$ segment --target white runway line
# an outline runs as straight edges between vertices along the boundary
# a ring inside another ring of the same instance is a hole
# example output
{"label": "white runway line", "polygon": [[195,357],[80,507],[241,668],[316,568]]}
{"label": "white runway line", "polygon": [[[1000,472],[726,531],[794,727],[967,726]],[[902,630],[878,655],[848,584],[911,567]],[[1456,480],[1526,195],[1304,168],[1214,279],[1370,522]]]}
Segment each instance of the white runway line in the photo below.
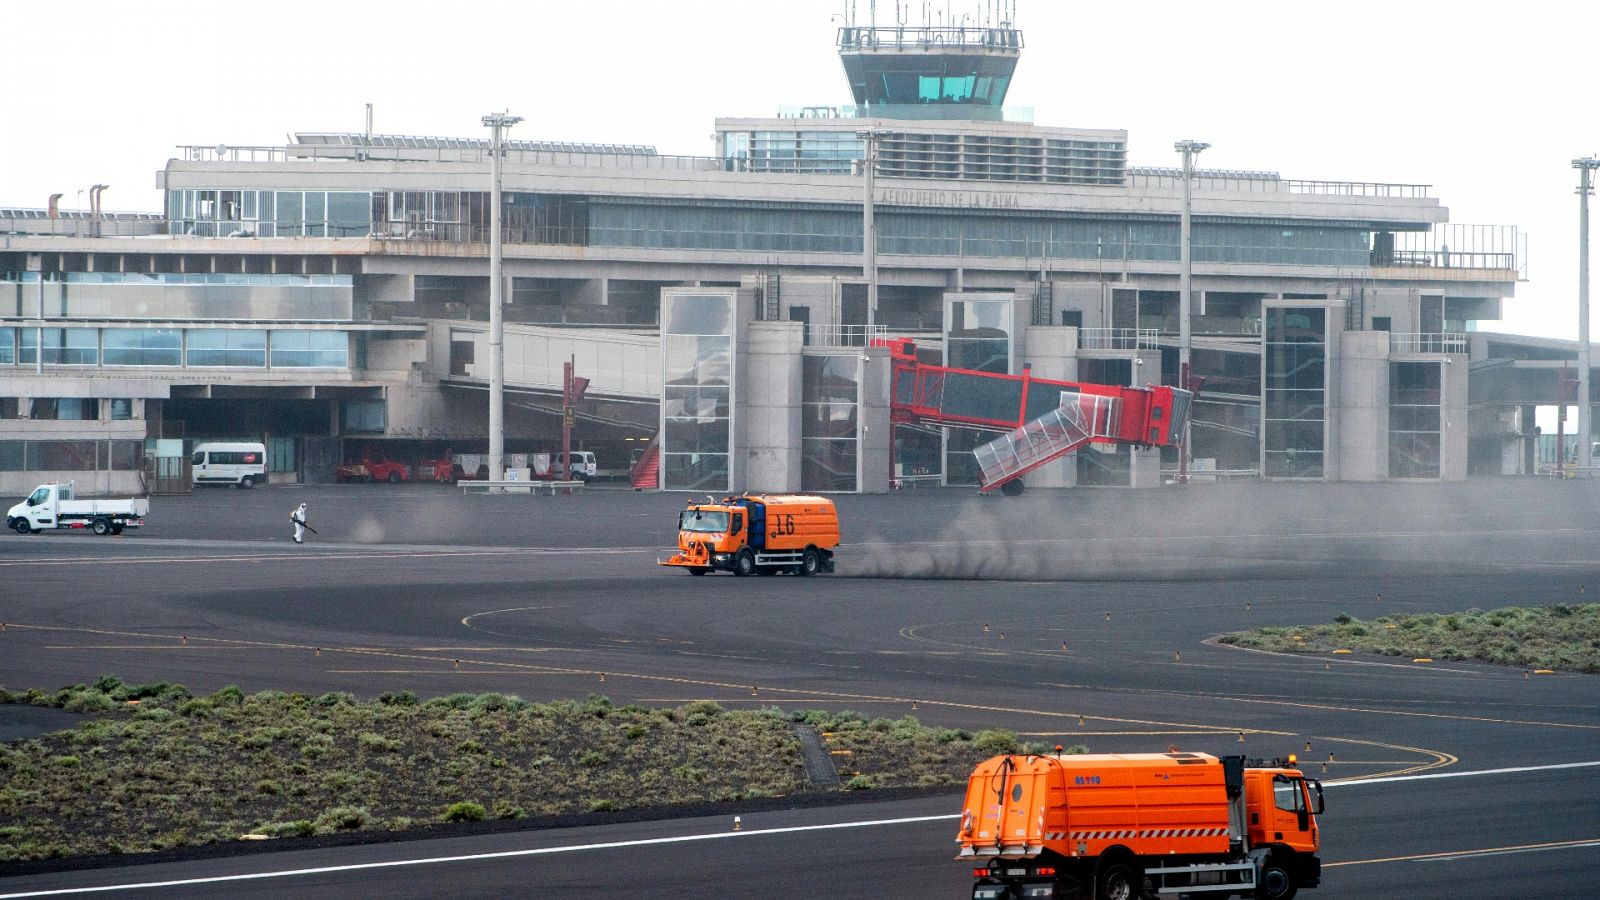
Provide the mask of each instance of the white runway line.
{"label": "white runway line", "polygon": [[625,848],[737,838],[748,838],[802,832],[910,824],[960,818],[956,813],[940,815],[725,832],[508,851],[342,865],[268,872],[150,882],[71,888],[0,894],[0,900],[131,890],[164,888],[389,868],[546,855],[573,852]]}
{"label": "white runway line", "polygon": [[[354,864],[211,877],[47,890],[0,894],[0,900],[174,887],[448,863],[511,858],[597,850],[615,849],[805,832],[911,824],[958,819],[957,813],[936,815],[724,832],[484,853]],[[1382,778],[1328,783],[1327,787],[1535,772],[1600,766],[1599,760],[1569,763]],[[1469,856],[1481,851],[1462,851],[1454,854],[1441,854],[1440,858]],[[1515,848],[1529,852],[1537,848]]]}

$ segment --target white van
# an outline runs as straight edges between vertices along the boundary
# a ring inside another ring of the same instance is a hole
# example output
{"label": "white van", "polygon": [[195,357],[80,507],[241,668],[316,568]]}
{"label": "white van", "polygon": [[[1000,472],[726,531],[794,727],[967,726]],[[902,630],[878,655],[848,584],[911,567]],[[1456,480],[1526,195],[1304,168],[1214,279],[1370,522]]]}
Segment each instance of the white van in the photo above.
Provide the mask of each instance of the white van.
{"label": "white van", "polygon": [[[594,453],[587,451],[572,451],[572,476],[575,480],[587,481],[596,477],[597,473],[597,467]],[[551,466],[552,476],[556,478],[562,478],[566,476],[565,457],[559,452],[551,455]]]}
{"label": "white van", "polygon": [[231,484],[244,489],[249,489],[268,482],[264,443],[204,443],[196,446],[192,455],[192,481],[193,485],[212,484]]}

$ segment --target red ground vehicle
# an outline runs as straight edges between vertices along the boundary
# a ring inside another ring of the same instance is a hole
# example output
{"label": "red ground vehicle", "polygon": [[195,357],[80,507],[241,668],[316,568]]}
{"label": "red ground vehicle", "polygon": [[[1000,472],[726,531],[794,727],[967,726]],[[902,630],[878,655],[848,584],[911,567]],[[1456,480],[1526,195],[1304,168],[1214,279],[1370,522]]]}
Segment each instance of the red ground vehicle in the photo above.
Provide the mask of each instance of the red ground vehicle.
{"label": "red ground vehicle", "polygon": [[361,482],[384,481],[390,483],[398,483],[411,480],[411,468],[403,463],[387,461],[367,461],[359,463],[336,466],[334,473],[336,481],[343,483],[348,482]]}
{"label": "red ground vehicle", "polygon": [[456,480],[455,466],[452,460],[448,458],[440,458],[420,461],[415,471],[415,479],[419,481],[452,482]]}

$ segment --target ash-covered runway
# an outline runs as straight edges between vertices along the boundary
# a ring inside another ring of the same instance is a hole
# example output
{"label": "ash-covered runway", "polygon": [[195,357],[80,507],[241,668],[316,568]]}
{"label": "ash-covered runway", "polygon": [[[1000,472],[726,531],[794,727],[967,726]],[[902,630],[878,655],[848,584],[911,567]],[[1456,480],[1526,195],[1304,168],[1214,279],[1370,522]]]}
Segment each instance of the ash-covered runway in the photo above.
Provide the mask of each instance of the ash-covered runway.
{"label": "ash-covered runway", "polygon": [[[845,535],[837,577],[691,578],[655,566],[682,497],[598,491],[572,497],[462,497],[446,488],[375,485],[206,492],[157,502],[146,533],[105,539],[74,535],[0,538],[0,684],[52,688],[112,672],[130,681],[174,680],[202,692],[235,682],[247,691],[502,691],[536,699],[604,692],[618,702],[842,707],[956,727],[1007,727],[1046,743],[1084,743],[1097,752],[1188,750],[1270,756],[1299,751],[1310,773],[1329,780],[1482,771],[1600,760],[1600,682],[1590,676],[1538,676],[1486,666],[1370,658],[1299,658],[1245,652],[1206,643],[1222,631],[1386,614],[1585,601],[1600,584],[1592,485],[1500,481],[1457,485],[1207,486],[1152,492],[1031,492],[1021,498],[982,498],[952,490],[840,499]],[[188,895],[315,891],[332,896],[679,895],[711,889],[728,896],[813,896],[825,875],[830,896],[964,896],[971,877],[949,858],[953,825],[939,820],[804,830],[761,838],[628,843],[726,830],[726,817],[424,841],[0,879],[0,895],[36,888],[151,882],[218,872],[282,870],[592,844],[590,849],[139,890]],[[1600,767],[1330,786],[1323,897],[1505,897],[1537,882],[1542,896],[1587,896],[1584,880],[1559,876],[1600,864],[1600,814],[1580,799],[1600,790]],[[956,810],[957,796],[745,816],[746,829],[912,819]],[[320,539],[300,548],[286,542],[286,511],[305,498]]]}

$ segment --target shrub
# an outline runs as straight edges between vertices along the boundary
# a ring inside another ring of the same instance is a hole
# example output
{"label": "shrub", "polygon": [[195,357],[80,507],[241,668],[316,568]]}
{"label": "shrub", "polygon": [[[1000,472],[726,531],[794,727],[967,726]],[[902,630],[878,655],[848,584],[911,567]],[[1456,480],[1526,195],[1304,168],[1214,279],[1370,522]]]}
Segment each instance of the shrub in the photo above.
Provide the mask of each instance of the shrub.
{"label": "shrub", "polygon": [[364,807],[350,806],[336,806],[322,813],[313,823],[313,832],[319,834],[325,834],[340,830],[352,830],[366,827],[373,822],[373,817]]}
{"label": "shrub", "polygon": [[398,752],[401,747],[401,742],[373,732],[365,732],[358,736],[357,744],[360,748],[367,751],[377,753],[391,753]]}
{"label": "shrub", "polygon": [[400,692],[385,692],[379,695],[378,702],[383,705],[390,706],[410,707],[417,705],[417,697],[412,691],[402,691]]}
{"label": "shrub", "polygon": [[227,685],[214,693],[211,698],[214,703],[221,705],[238,705],[244,702],[245,696],[240,688],[235,685]]}
{"label": "shrub", "polygon": [[494,802],[493,809],[493,816],[497,819],[520,819],[524,818],[526,814],[522,807],[510,803],[502,800]]}
{"label": "shrub", "polygon": [[844,788],[851,791],[862,790],[871,790],[875,785],[874,779],[871,776],[863,774],[857,774],[844,784]]}
{"label": "shrub", "polygon": [[972,741],[974,750],[987,755],[1012,754],[1018,752],[1018,744],[1016,735],[1012,732],[1000,730],[985,730],[977,733]]}
{"label": "shrub", "polygon": [[471,822],[482,821],[486,815],[484,807],[479,803],[467,801],[453,804],[446,808],[442,816],[443,820],[447,822]]}
{"label": "shrub", "polygon": [[589,808],[591,812],[614,812],[620,809],[619,804],[613,800],[608,798],[598,800],[592,803]]}
{"label": "shrub", "polygon": [[578,760],[579,764],[588,767],[597,767],[602,766],[609,762],[609,757],[603,752],[596,750],[589,750],[582,754]]}

